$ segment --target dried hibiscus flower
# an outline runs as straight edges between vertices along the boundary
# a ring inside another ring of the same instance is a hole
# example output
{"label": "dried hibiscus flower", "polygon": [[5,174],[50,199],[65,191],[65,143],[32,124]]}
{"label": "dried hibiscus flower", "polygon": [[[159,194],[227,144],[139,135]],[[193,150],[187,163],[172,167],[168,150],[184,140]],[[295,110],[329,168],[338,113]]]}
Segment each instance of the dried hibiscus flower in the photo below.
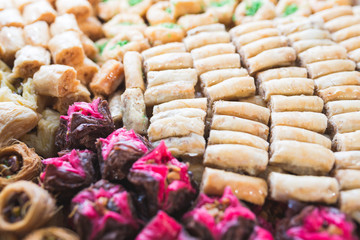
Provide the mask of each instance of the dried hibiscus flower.
{"label": "dried hibiscus flower", "polygon": [[71,215],[74,226],[81,239],[96,240],[106,240],[115,239],[119,240],[126,239],[133,239],[138,231],[139,227],[139,223],[134,213],[135,213],[130,194],[120,185],[117,185],[110,183],[106,180],[101,180],[90,187],[80,192],[72,200],[72,211]]}
{"label": "dried hibiscus flower", "polygon": [[191,183],[191,178],[188,171],[188,165],[180,162],[171,155],[164,142],[161,142],[158,147],[157,147],[134,163],[128,176],[128,180],[133,184],[136,191],[137,192],[138,208],[142,217],[149,218],[155,215],[160,209],[171,215],[176,216],[182,214],[190,205],[196,194],[195,190]]}
{"label": "dried hibiscus flower", "polygon": [[99,160],[102,178],[109,180],[121,180],[125,178],[129,172],[129,170],[134,162],[144,155],[150,147],[150,143],[146,139],[141,136],[137,134],[132,130],[128,131],[124,128],[122,128],[115,131],[106,138],[101,138],[97,140],[98,158]]}
{"label": "dried hibiscus flower", "polygon": [[96,160],[96,154],[88,150],[73,150],[69,152],[65,152],[59,157],[53,158],[49,158],[42,161],[46,166],[44,172],[39,176],[42,181],[45,189],[52,193],[60,193],[60,197],[63,199],[68,199],[72,197],[83,188],[88,187],[92,183],[96,181],[96,174],[94,169],[93,164]]}
{"label": "dried hibiscus flower", "polygon": [[201,239],[217,240],[232,239],[270,240],[273,239],[272,235],[266,230],[256,225],[256,216],[251,210],[241,204],[237,197],[232,192],[230,187],[226,187],[221,198],[215,197],[210,197],[204,194],[200,195],[195,208],[184,215],[183,220],[186,229],[191,235]]}
{"label": "dried hibiscus flower", "polygon": [[60,125],[56,136],[55,143],[58,148],[62,150],[67,149],[88,149],[96,151],[95,143],[97,138],[106,137],[115,130],[115,128],[109,109],[107,101],[98,98],[91,103],[81,102],[77,102],[70,106],[67,113],[69,115],[60,117]]}
{"label": "dried hibiscus flower", "polygon": [[308,240],[318,239],[325,240],[355,240],[359,239],[355,235],[355,225],[348,217],[337,208],[321,206],[308,206],[303,208],[300,212],[292,216],[289,216],[278,222],[276,230],[276,238],[282,240],[293,240],[297,239]]}

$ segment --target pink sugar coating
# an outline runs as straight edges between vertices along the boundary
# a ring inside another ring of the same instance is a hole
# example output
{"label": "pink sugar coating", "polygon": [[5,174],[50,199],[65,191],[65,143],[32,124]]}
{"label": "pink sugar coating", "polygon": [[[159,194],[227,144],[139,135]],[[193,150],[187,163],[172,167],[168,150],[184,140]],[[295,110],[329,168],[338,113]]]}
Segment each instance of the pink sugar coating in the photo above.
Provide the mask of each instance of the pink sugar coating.
{"label": "pink sugar coating", "polygon": [[255,226],[254,231],[255,232],[251,235],[249,240],[272,240],[274,239],[271,233],[268,231],[258,226]]}
{"label": "pink sugar coating", "polygon": [[72,114],[76,113],[80,113],[87,116],[91,116],[95,118],[98,118],[103,119],[103,118],[102,114],[99,113],[98,108],[99,104],[101,100],[100,98],[96,98],[92,103],[80,102],[75,102],[73,105],[69,106],[67,114],[69,116],[61,116],[62,119],[68,120],[71,118]]}
{"label": "pink sugar coating", "polygon": [[106,138],[100,138],[99,140],[102,144],[102,156],[105,161],[113,148],[114,144],[118,142],[131,142],[131,144],[141,151],[145,153],[149,150],[148,149],[145,145],[139,138],[136,134],[132,129],[128,131],[124,128],[121,128],[116,130],[112,133]]}
{"label": "pink sugar coating", "polygon": [[[60,157],[52,158],[50,158],[42,160],[42,163],[46,165],[53,165],[57,168],[68,172],[72,172],[84,178],[86,176],[81,164],[80,160],[78,156],[77,150],[73,149],[71,152],[64,155]],[[40,176],[41,180],[43,181],[45,177],[46,173],[46,168],[45,170]],[[79,152],[81,153],[86,152],[91,152],[88,150],[80,150]]]}

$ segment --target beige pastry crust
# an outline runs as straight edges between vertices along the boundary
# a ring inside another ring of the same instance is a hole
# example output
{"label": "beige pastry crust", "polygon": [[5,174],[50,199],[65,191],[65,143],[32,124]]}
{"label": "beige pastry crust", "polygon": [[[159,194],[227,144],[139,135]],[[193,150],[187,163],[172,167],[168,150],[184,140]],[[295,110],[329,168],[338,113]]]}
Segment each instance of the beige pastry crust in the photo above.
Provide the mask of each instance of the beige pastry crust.
{"label": "beige pastry crust", "polygon": [[338,169],[353,169],[360,170],[360,151],[345,151],[343,152],[336,152],[334,153],[335,157],[335,168]]}
{"label": "beige pastry crust", "polygon": [[204,110],[202,111],[206,111],[207,109],[207,99],[205,98],[197,98],[195,99],[182,99],[174,100],[169,102],[154,106],[153,111],[153,115],[157,114],[161,112],[167,111],[175,109],[188,108],[198,108]]}
{"label": "beige pastry crust", "polygon": [[344,113],[333,116],[329,119],[329,126],[330,126],[333,133],[346,133],[355,131],[359,129],[360,129],[360,112],[351,112],[347,113]]}
{"label": "beige pastry crust", "polygon": [[360,130],[357,130],[357,131],[346,133],[339,133],[334,136],[333,141],[333,146],[336,151],[349,151],[360,150]]}
{"label": "beige pastry crust", "polygon": [[128,13],[121,13],[116,15],[110,20],[102,25],[102,30],[106,37],[111,38],[117,35],[118,33],[123,32],[135,30],[139,32],[144,33],[145,30],[147,26],[144,22],[143,17],[142,19],[140,15],[130,13],[126,12]]}
{"label": "beige pastry crust", "polygon": [[348,52],[353,50],[356,49],[360,48],[360,44],[359,39],[360,41],[360,36],[356,36],[358,37],[354,37],[343,41],[339,43],[338,44],[344,47]]}
{"label": "beige pastry crust", "polygon": [[126,53],[125,52],[123,63],[124,65],[125,83],[126,88],[138,88],[142,90],[143,91],[145,91],[145,84],[143,79],[142,62],[142,58],[139,52],[131,51]]}
{"label": "beige pastry crust", "polygon": [[44,228],[37,230],[35,230],[33,231],[24,238],[24,240],[35,240],[45,238],[50,235],[51,236],[55,236],[55,237],[60,239],[75,240],[79,240],[79,236],[77,234],[66,228],[56,227],[46,227],[48,228]]}
{"label": "beige pastry crust", "polygon": [[339,30],[336,32],[332,34],[332,39],[336,42],[340,42],[349,39],[353,37],[355,37],[359,36],[360,32],[360,24],[356,24],[351,26],[350,26],[346,28]]}
{"label": "beige pastry crust", "polygon": [[314,79],[319,77],[333,73],[345,71],[354,71],[355,69],[355,64],[353,61],[349,60],[343,60],[340,59],[336,60],[330,60],[312,63],[307,65],[308,72],[310,77]]}
{"label": "beige pastry crust", "polygon": [[231,68],[227,69],[221,69],[217,70],[209,71],[200,75],[200,80],[203,87],[210,87],[221,82],[230,78],[237,77],[243,77],[248,76],[248,73],[246,69],[242,68]]}
{"label": "beige pastry crust", "polygon": [[100,69],[98,65],[90,59],[86,57],[83,63],[79,65],[75,65],[74,67],[77,72],[77,79],[79,79],[83,85],[87,86],[92,80],[96,73],[98,73]]}
{"label": "beige pastry crust", "polygon": [[360,170],[346,169],[339,169],[341,170],[336,170],[334,174],[334,177],[338,180],[339,184],[341,190],[347,190],[356,189],[360,188]]}
{"label": "beige pastry crust", "polygon": [[104,37],[103,26],[101,22],[95,17],[92,16],[78,22],[79,27],[83,33],[87,35],[91,40],[96,41]]}
{"label": "beige pastry crust", "polygon": [[264,100],[260,95],[256,95],[254,96],[243,98],[242,98],[238,101],[242,102],[246,102],[258,105],[263,107],[267,107],[267,103]]}
{"label": "beige pastry crust", "polygon": [[318,17],[323,19],[324,22],[327,22],[338,17],[344,16],[347,15],[353,15],[353,12],[351,6],[337,6],[337,7],[326,9],[315,14],[314,13],[314,17]]}
{"label": "beige pastry crust", "polygon": [[193,66],[193,61],[190,53],[166,53],[161,55],[155,56],[149,59],[145,60],[144,65],[145,71],[147,72],[152,71],[156,71],[173,69],[177,69],[192,68]]}
{"label": "beige pastry crust", "polygon": [[332,33],[340,30],[360,23],[360,18],[359,16],[349,15],[344,15],[346,16],[338,17],[327,22],[324,25],[325,28]]}
{"label": "beige pastry crust", "polygon": [[198,80],[196,70],[194,69],[189,68],[187,69],[166,70],[158,71],[151,71],[147,73],[147,88],[149,88],[163,84],[171,82],[183,81],[190,82],[195,86]]}
{"label": "beige pastry crust", "polygon": [[91,5],[88,1],[84,0],[56,0],[56,6],[57,10],[60,14],[71,13],[75,15],[77,19],[84,19],[88,18],[91,14],[92,13],[92,9]]}
{"label": "beige pastry crust", "polygon": [[354,190],[342,191],[341,190],[340,197],[340,210],[350,215],[354,219],[358,222],[360,222],[360,203],[358,200],[360,196],[360,189],[352,189]]}
{"label": "beige pastry crust", "polygon": [[271,28],[275,28],[275,25],[273,21],[269,20],[264,20],[260,21],[257,21],[245,23],[232,28],[229,32],[232,38],[235,38],[245,34],[248,33],[259,30],[264,29]]}
{"label": "beige pastry crust", "polygon": [[39,46],[45,48],[47,48],[48,42],[50,39],[50,31],[48,25],[45,21],[39,21],[32,24],[26,25],[24,28],[24,38],[27,44],[35,46]]}
{"label": "beige pastry crust", "polygon": [[189,118],[196,118],[202,121],[205,121],[206,113],[207,112],[199,108],[179,108],[181,109],[176,109],[160,112],[156,114],[155,114],[151,117],[150,122],[152,123],[158,120],[166,118],[171,117],[181,116]]}
{"label": "beige pastry crust", "polygon": [[74,92],[71,92],[62,97],[57,98],[53,106],[54,109],[58,111],[62,114],[66,114],[69,107],[71,105],[75,102],[89,102],[91,101],[90,97],[90,93],[88,89],[88,88],[81,84],[79,84],[75,90]]}
{"label": "beige pastry crust", "polygon": [[316,112],[322,112],[324,104],[322,99],[320,97],[316,96],[306,96],[302,95],[298,96],[289,96],[275,95],[271,97],[270,101],[269,106],[272,112],[278,112],[295,111]]}
{"label": "beige pastry crust", "polygon": [[29,4],[24,7],[23,13],[23,17],[26,23],[29,24],[33,23],[37,21],[45,21],[49,24],[51,24],[55,19],[57,14],[56,12],[50,4],[46,1],[36,1],[34,2]]}
{"label": "beige pastry crust", "polygon": [[257,79],[260,83],[275,79],[288,78],[307,78],[307,72],[306,68],[298,67],[282,67],[280,68],[276,68],[267,70],[257,73],[256,79],[257,77]]}
{"label": "beige pastry crust", "polygon": [[245,59],[247,59],[255,56],[259,54],[264,51],[276,48],[285,47],[287,46],[287,38],[283,36],[275,36],[273,37],[269,37],[257,40],[246,45],[241,47],[240,50],[240,55]]}
{"label": "beige pastry crust", "polygon": [[204,12],[206,13],[198,14],[191,14],[185,15],[179,18],[177,22],[184,30],[184,31],[188,31],[195,28],[200,26],[209,25],[217,23],[217,20],[213,14],[208,12]]}
{"label": "beige pastry crust", "polygon": [[331,46],[336,44],[336,43],[329,39],[308,39],[304,40],[301,40],[293,43],[292,46],[296,51],[298,54],[313,47],[320,46]]}
{"label": "beige pastry crust", "polygon": [[191,36],[195,35],[199,33],[206,32],[215,32],[226,31],[225,25],[223,24],[217,23],[213,23],[215,24],[202,25],[194,28],[188,31],[187,32],[187,36]]}
{"label": "beige pastry crust", "polygon": [[224,31],[221,31],[217,32],[201,32],[195,35],[191,36],[189,36],[183,40],[188,51],[190,51],[197,48],[212,44],[225,43],[229,43],[230,41],[230,34]]}
{"label": "beige pastry crust", "polygon": [[337,86],[331,87],[318,91],[318,95],[323,99],[325,104],[326,103],[331,101],[346,100],[360,100],[360,86],[348,85],[344,86]]}
{"label": "beige pastry crust", "polygon": [[235,47],[233,44],[229,43],[215,43],[217,44],[213,44],[207,45],[191,50],[191,54],[194,60],[202,59],[205,58],[218,55],[225,54],[231,54],[235,53]]}
{"label": "beige pastry crust", "polygon": [[121,103],[121,99],[122,91],[118,90],[120,91],[117,91],[110,96],[108,101],[109,103],[109,108],[111,115],[112,118],[115,124],[118,125],[122,122],[122,118]]}
{"label": "beige pastry crust", "polygon": [[25,24],[20,12],[15,8],[6,8],[0,11],[0,28],[5,27],[3,26],[12,27],[18,27],[23,28]]}
{"label": "beige pastry crust", "polygon": [[150,43],[154,46],[160,45],[173,42],[181,42],[185,36],[185,32],[184,31],[179,25],[168,23],[165,23],[153,26],[148,26],[144,31],[144,36],[148,39]]}
{"label": "beige pastry crust", "polygon": [[360,111],[360,100],[343,100],[339,101],[332,101],[325,104],[326,115],[329,117],[327,118],[329,118],[335,115],[349,112],[353,112]]}
{"label": "beige pastry crust", "polygon": [[360,85],[360,73],[357,71],[346,71],[344,72],[340,72],[334,73],[315,79],[315,84],[317,89],[320,90],[325,89],[329,87],[339,86],[348,85]]}
{"label": "beige pastry crust", "polygon": [[209,71],[227,68],[239,68],[241,67],[240,60],[240,55],[235,53],[231,54],[224,54],[218,55],[196,60],[194,62],[194,66],[198,74],[199,75],[200,75]]}
{"label": "beige pastry crust", "polygon": [[182,53],[186,52],[185,46],[184,43],[170,43],[166,44],[150,48],[143,51],[142,54],[144,60],[147,60],[153,57],[161,55],[167,53]]}
{"label": "beige pastry crust", "polygon": [[2,61],[11,66],[13,63],[15,56],[16,52],[25,46],[25,40],[23,36],[23,30],[22,28],[12,27],[4,27],[0,29],[0,52],[2,52],[1,57]]}
{"label": "beige pastry crust", "polygon": [[303,40],[312,39],[330,39],[330,35],[328,31],[319,29],[308,29],[303,31],[290,34],[288,37],[291,42],[295,42]]}
{"label": "beige pastry crust", "polygon": [[67,31],[72,31],[79,32],[80,34],[80,29],[76,20],[75,16],[72,14],[63,14],[65,15],[58,16],[56,17],[54,22],[50,25],[50,31],[53,37],[54,35],[60,34]]}
{"label": "beige pastry crust", "polygon": [[314,47],[303,52],[298,55],[301,61],[302,66],[306,66],[306,64],[308,64],[321,61],[330,60],[341,59],[345,59],[347,58],[347,54],[346,49],[341,46],[337,45],[332,45],[334,46],[320,46]]}
{"label": "beige pastry crust", "polygon": [[258,40],[263,39],[269,37],[279,36],[280,34],[279,30],[278,30],[275,28],[263,28],[265,29],[260,29],[256,31],[250,32],[240,35],[237,37],[233,38],[233,42],[238,49],[242,48],[241,47]]}

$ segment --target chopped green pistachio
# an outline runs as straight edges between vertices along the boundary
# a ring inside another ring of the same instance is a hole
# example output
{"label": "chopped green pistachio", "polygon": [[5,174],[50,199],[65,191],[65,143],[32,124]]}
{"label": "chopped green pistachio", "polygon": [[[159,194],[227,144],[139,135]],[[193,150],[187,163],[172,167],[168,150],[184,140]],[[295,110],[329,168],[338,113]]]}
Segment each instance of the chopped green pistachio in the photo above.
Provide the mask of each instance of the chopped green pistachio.
{"label": "chopped green pistachio", "polygon": [[101,44],[96,43],[95,45],[96,45],[99,50],[99,54],[101,55],[102,54],[104,49],[108,43],[110,41],[107,41]]}
{"label": "chopped green pistachio", "polygon": [[236,15],[234,13],[232,16],[232,21],[234,21],[235,23],[236,19]]}
{"label": "chopped green pistachio", "polygon": [[171,8],[169,7],[164,10],[166,13],[171,14],[172,12]]}
{"label": "chopped green pistachio", "polygon": [[129,43],[129,41],[127,40],[121,40],[119,41],[115,44],[115,45],[110,48],[110,50],[112,50],[116,48],[116,46],[120,46],[121,47]]}
{"label": "chopped green pistachio", "polygon": [[180,26],[176,24],[172,23],[163,23],[161,24],[160,25],[160,26],[171,29],[176,28],[180,28]]}
{"label": "chopped green pistachio", "polygon": [[134,6],[143,1],[141,0],[128,0],[128,4],[131,6]]}
{"label": "chopped green pistachio", "polygon": [[213,7],[220,7],[233,3],[233,0],[224,0],[222,1],[212,1],[210,5]]}
{"label": "chopped green pistachio", "polygon": [[262,0],[254,0],[256,1],[252,1],[251,4],[246,3],[246,13],[245,11],[246,16],[254,16],[256,13],[261,7],[263,3]]}
{"label": "chopped green pistachio", "polygon": [[286,7],[283,14],[284,17],[288,16],[294,13],[298,10],[298,6],[294,3],[291,4],[286,6]]}
{"label": "chopped green pistachio", "polygon": [[167,33],[167,37],[170,38],[173,36],[169,33],[168,35]]}

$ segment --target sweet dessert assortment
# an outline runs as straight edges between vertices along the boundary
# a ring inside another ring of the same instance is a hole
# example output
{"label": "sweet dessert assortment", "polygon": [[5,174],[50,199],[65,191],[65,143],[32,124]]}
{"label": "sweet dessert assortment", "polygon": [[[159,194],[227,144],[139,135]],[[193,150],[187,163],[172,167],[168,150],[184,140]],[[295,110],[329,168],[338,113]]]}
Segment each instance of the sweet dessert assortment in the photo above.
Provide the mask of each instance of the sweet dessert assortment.
{"label": "sweet dessert assortment", "polygon": [[355,240],[360,238],[360,14],[359,1],[341,0],[167,0],[0,0],[0,240],[17,239],[35,240],[54,239],[108,240],[115,239],[158,240],[210,239],[289,240]]}

